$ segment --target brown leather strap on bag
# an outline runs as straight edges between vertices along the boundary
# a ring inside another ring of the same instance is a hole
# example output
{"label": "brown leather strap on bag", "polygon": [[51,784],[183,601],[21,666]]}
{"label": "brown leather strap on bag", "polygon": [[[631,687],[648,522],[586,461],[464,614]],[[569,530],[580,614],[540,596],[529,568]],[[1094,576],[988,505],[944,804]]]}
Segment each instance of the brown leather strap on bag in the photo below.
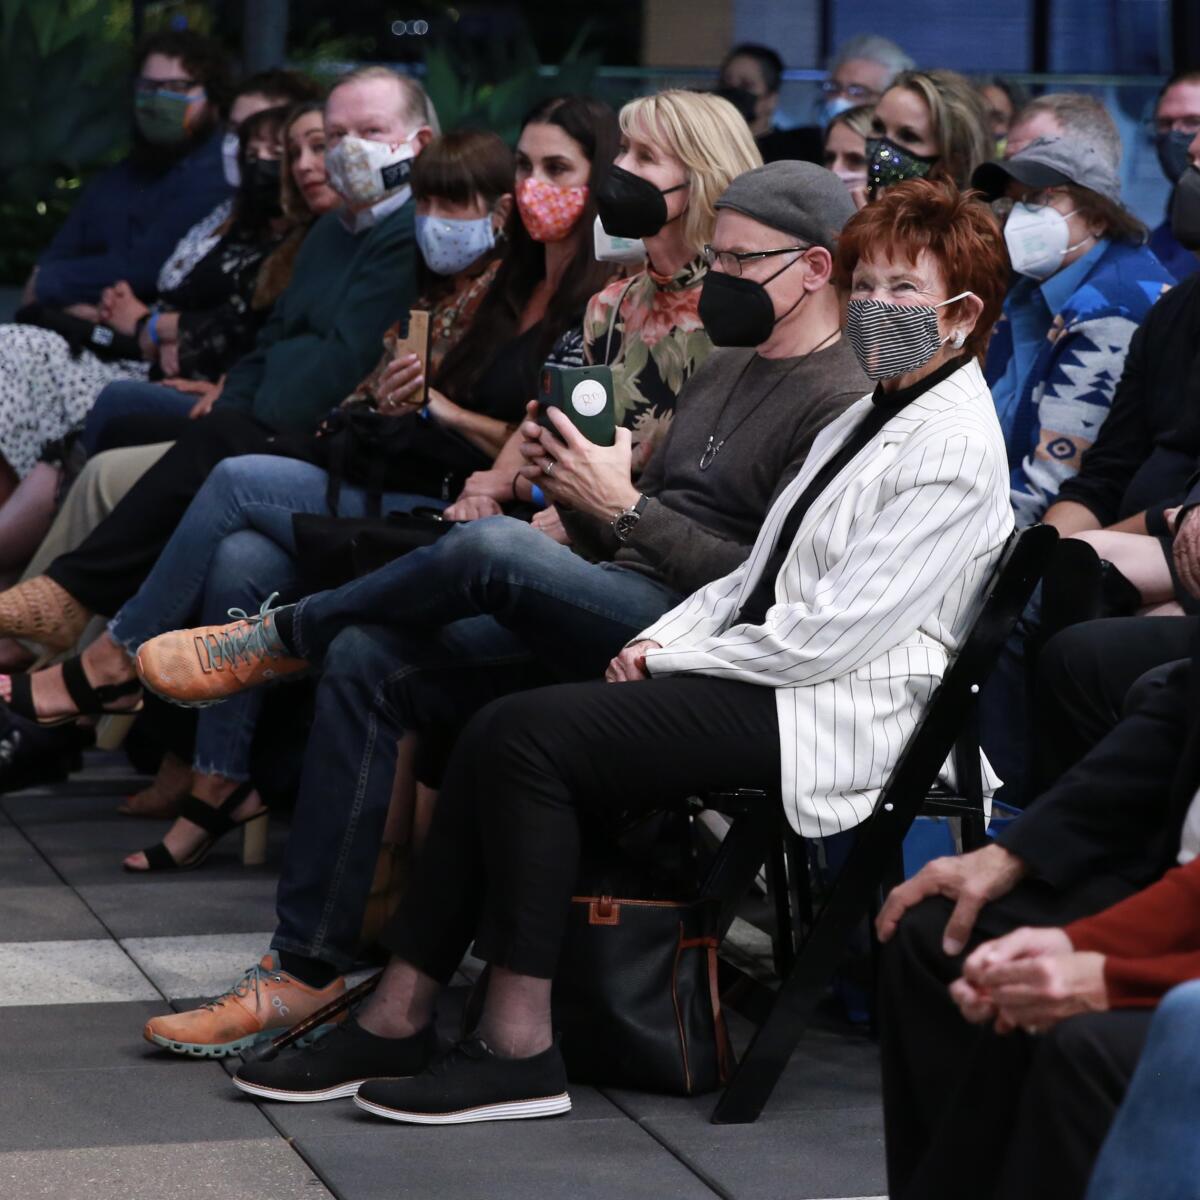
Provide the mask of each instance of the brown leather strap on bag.
{"label": "brown leather strap on bag", "polygon": [[721,1082],[725,1083],[731,1077],[734,1057],[731,1043],[721,1004],[718,970],[718,941],[714,936],[682,940],[681,948],[704,948],[707,959],[707,972],[717,1048],[718,1068]]}

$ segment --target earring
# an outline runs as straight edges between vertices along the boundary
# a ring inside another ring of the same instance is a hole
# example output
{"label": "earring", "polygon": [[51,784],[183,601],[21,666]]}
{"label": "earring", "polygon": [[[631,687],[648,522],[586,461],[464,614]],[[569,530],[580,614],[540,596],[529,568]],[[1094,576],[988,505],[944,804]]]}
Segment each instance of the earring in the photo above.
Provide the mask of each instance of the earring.
{"label": "earring", "polygon": [[960,330],[954,333],[952,337],[952,343],[955,348],[961,348],[964,344],[967,336]]}

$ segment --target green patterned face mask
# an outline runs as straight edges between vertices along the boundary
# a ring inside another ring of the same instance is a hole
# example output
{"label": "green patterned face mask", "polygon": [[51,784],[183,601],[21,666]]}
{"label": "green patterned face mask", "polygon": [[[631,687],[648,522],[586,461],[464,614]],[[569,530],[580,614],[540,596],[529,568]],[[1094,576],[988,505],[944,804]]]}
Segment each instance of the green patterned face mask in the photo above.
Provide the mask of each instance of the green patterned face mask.
{"label": "green patterned face mask", "polygon": [[188,139],[190,132],[188,116],[189,108],[198,97],[166,91],[149,92],[140,92],[136,95],[134,115],[137,127],[149,143],[161,146],[178,146]]}

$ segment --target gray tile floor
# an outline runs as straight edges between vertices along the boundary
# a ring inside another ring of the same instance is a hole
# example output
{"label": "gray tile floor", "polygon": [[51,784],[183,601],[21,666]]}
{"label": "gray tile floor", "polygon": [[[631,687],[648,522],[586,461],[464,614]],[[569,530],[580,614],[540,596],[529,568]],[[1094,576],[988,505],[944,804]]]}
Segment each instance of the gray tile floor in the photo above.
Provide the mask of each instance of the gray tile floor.
{"label": "gray tile floor", "polygon": [[[688,1200],[712,1197],[794,1200],[877,1197],[884,1189],[877,1053],[869,1041],[828,1031],[814,1034],[798,1051],[764,1116],[754,1126],[711,1126],[712,1097],[687,1100],[573,1087],[574,1112],[552,1121],[429,1129],[378,1123],[346,1102],[315,1105],[257,1105],[228,1085],[228,1064],[174,1058],[143,1043],[139,1030],[150,1015],[224,989],[267,947],[272,922],[274,877],[286,832],[278,821],[266,867],[242,869],[232,846],[218,848],[200,871],[169,878],[135,879],[119,872],[121,855],[156,840],[164,826],[116,815],[116,804],[138,785],[114,757],[93,756],[72,783],[0,798],[0,1054],[6,1086],[0,1090],[0,1197],[64,1200],[314,1200],[334,1196],[349,1200],[528,1200],[556,1196],[603,1200]],[[748,1027],[734,1020],[735,1042],[744,1039]]]}

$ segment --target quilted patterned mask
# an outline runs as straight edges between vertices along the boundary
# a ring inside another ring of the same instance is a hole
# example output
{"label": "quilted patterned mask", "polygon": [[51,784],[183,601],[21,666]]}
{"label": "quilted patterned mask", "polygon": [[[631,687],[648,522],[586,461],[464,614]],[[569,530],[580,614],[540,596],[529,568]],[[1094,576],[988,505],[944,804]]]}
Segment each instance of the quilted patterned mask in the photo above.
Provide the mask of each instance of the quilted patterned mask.
{"label": "quilted patterned mask", "polygon": [[395,145],[346,135],[336,146],[326,152],[325,165],[329,183],[347,203],[357,208],[370,207],[392,192],[408,184],[414,156],[410,138]]}
{"label": "quilted patterned mask", "polygon": [[589,190],[587,186],[559,186],[529,177],[520,183],[517,189],[517,205],[523,225],[534,241],[549,243],[562,241],[572,232],[586,205]]}

